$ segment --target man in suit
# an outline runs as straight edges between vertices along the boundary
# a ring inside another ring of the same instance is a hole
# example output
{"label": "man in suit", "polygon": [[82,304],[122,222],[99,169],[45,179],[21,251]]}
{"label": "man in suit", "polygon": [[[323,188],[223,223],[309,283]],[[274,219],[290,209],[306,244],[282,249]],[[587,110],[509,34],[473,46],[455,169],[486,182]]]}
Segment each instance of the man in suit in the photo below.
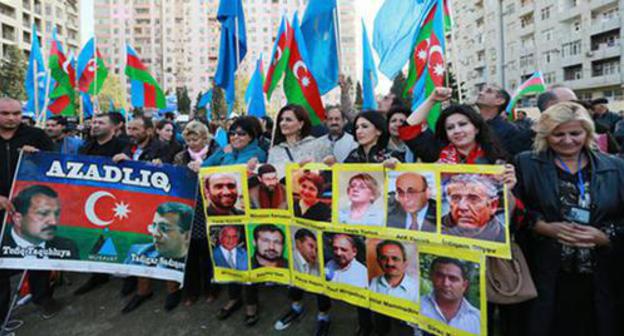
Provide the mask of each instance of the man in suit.
{"label": "man in suit", "polygon": [[60,204],[57,193],[49,187],[41,185],[33,185],[22,190],[13,200],[15,211],[12,216],[13,224],[10,231],[5,232],[3,240],[3,246],[10,247],[2,250],[2,257],[28,257],[58,259],[79,259],[78,248],[73,240],[56,236],[57,227],[60,215]]}
{"label": "man in suit", "polygon": [[235,207],[238,199],[237,179],[233,174],[221,173],[217,173],[209,176],[205,179],[205,186],[207,195],[210,200],[210,204],[207,209],[207,216],[228,216],[243,215],[244,211]]}
{"label": "man in suit", "polygon": [[247,251],[239,245],[241,239],[241,235],[238,227],[233,225],[231,226],[226,226],[221,229],[219,233],[219,243],[213,250],[213,255],[215,264],[217,267],[221,267],[244,271],[248,270],[248,262]]}
{"label": "man in suit", "polygon": [[387,223],[387,227],[428,232],[436,232],[436,202],[430,199],[430,193],[426,178],[422,175],[412,172],[407,172],[400,175],[396,178],[396,188],[395,201],[389,208]]}
{"label": "man in suit", "polygon": [[173,202],[159,204],[151,224],[148,225],[148,230],[152,236],[154,242],[146,244],[135,244],[130,247],[125,263],[130,264],[151,266],[183,270],[185,260],[188,250],[190,235],[190,231],[194,212],[193,208],[185,204]]}

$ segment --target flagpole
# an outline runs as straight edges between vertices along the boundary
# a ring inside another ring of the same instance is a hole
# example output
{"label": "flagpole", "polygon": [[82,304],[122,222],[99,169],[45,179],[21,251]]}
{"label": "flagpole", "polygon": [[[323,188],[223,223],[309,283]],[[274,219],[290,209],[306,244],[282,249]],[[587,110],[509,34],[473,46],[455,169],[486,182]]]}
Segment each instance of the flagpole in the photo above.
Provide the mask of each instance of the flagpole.
{"label": "flagpole", "polygon": [[[34,60],[33,65],[33,70],[34,70],[32,75],[33,77],[34,91],[34,102],[35,116],[35,120],[37,120],[39,116],[38,95],[39,84],[38,79],[38,75],[37,60]],[[35,33],[34,39],[35,38],[37,38]],[[34,52],[31,48],[31,53]]]}
{"label": "flagpole", "polygon": [[[239,42],[238,44],[239,36],[239,20],[238,13],[239,9],[238,7],[239,3],[237,0],[235,3],[236,8],[235,23],[235,41],[234,39],[236,54],[236,65],[237,71],[241,61],[240,53]],[[226,119],[232,111],[233,112],[235,101],[234,102],[233,100],[231,109],[229,108],[228,107],[229,112],[227,116],[226,115]],[[236,92],[235,82],[236,80],[236,70],[234,73],[234,92]]]}
{"label": "flagpole", "polygon": [[45,123],[47,115],[47,109],[49,102],[49,94],[48,94],[51,82],[51,75],[50,70],[46,70],[46,76],[45,95],[44,104],[40,117],[40,122],[38,122],[39,127],[40,126],[44,123]]}
{"label": "flagpole", "polygon": [[339,0],[336,0],[336,6],[333,12],[334,20],[335,24],[334,25],[334,30],[337,48],[338,56],[338,63],[339,73],[341,74],[343,73],[342,68],[342,50],[340,36],[340,25],[339,4]]}
{"label": "flagpole", "polygon": [[98,74],[98,58],[95,32],[93,38],[93,43],[94,63],[94,92],[93,90],[94,101],[98,101],[99,100],[98,95],[98,82],[97,78]]}

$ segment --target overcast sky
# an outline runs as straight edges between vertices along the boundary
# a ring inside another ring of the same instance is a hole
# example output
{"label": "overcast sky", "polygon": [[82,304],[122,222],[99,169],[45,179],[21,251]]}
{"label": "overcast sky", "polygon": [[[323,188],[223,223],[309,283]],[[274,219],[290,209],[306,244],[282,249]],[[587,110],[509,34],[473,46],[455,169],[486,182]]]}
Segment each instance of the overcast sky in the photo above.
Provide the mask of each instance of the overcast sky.
{"label": "overcast sky", "polygon": [[[374,19],[375,15],[382,4],[384,0],[355,0],[358,11],[358,15],[364,19],[369,34],[369,38],[372,44],[372,34]],[[82,44],[84,44],[87,40],[93,36],[93,4],[94,0],[81,0],[81,34]],[[383,75],[379,73],[379,84],[376,90],[379,93],[384,93],[388,91],[392,83]],[[358,57],[358,68],[361,68],[361,57]],[[357,26],[359,31],[360,24],[358,21]],[[378,61],[376,53],[375,55],[376,61]],[[340,0],[338,0],[338,4],[340,4]]]}

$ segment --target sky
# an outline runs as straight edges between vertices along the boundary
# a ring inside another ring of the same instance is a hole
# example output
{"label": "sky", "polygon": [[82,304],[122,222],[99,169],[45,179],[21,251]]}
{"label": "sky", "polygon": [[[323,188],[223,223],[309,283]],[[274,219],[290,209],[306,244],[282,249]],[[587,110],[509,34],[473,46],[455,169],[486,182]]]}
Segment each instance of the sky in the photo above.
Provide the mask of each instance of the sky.
{"label": "sky", "polygon": [[[374,19],[375,15],[382,4],[384,0],[355,0],[358,11],[358,16],[363,18],[369,34],[369,39],[372,44],[372,35]],[[81,43],[83,44],[93,36],[93,16],[94,0],[81,0],[81,9]],[[392,82],[383,75],[384,74],[378,73],[379,83],[376,89],[376,93],[384,93],[390,90]],[[361,56],[358,64],[358,68],[361,68]],[[377,54],[374,55],[376,62],[378,62]],[[340,0],[338,0],[338,5],[340,5]],[[358,30],[360,26],[358,21]],[[360,32],[357,36],[361,36]]]}

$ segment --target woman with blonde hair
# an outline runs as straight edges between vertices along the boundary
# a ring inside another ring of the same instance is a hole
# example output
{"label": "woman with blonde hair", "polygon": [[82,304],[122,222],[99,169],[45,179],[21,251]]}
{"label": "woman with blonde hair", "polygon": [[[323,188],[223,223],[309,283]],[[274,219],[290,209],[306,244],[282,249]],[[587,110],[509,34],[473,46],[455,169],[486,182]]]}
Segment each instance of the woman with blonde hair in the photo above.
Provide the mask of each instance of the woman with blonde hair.
{"label": "woman with blonde hair", "polygon": [[518,181],[515,193],[527,207],[527,223],[523,229],[521,242],[538,292],[538,297],[529,302],[526,321],[526,335],[617,335],[615,306],[617,302],[615,283],[616,272],[620,272],[615,252],[619,250],[624,230],[624,161],[602,153],[595,149],[595,130],[593,121],[585,108],[576,103],[564,102],[552,106],[543,113],[535,126],[536,135],[533,151],[519,154],[516,159]]}
{"label": "woman with blonde hair", "polygon": [[349,200],[349,207],[339,210],[339,222],[345,224],[354,224],[372,226],[384,226],[384,221],[383,211],[372,206],[378,200],[381,195],[380,186],[376,179],[368,173],[359,173],[350,178],[347,185],[347,196]]}

